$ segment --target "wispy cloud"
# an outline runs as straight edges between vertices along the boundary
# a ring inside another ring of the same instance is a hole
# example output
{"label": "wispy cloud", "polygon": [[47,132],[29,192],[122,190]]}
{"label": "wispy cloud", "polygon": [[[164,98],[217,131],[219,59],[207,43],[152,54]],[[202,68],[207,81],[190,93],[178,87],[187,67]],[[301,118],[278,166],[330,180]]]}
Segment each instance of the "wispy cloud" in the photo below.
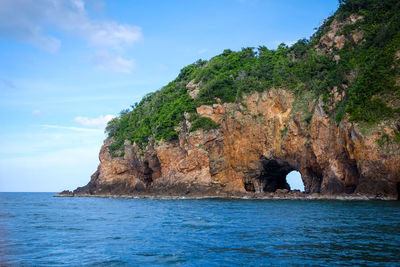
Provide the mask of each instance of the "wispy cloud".
{"label": "wispy cloud", "polygon": [[31,191],[54,192],[59,192],[66,189],[73,190],[80,186],[85,185],[90,179],[90,175],[95,171],[98,164],[98,155],[99,147],[93,147],[89,148],[77,148],[55,151],[50,153],[38,155],[13,158],[0,158],[0,168],[1,172],[0,179],[0,191],[22,191],[27,192]]}
{"label": "wispy cloud", "polygon": [[95,171],[98,163],[98,153],[105,137],[104,132],[99,129],[82,128],[46,124],[42,125],[26,125],[25,130],[17,132],[9,133],[2,131],[0,133],[0,191],[60,191],[66,189],[74,189],[78,186],[82,186],[88,182],[91,174]]}
{"label": "wispy cloud", "polygon": [[100,116],[96,118],[81,117],[81,116],[75,118],[74,120],[78,123],[84,126],[89,127],[100,129],[104,129],[109,121],[116,117],[113,115],[106,115],[104,116]]}
{"label": "wispy cloud", "polygon": [[37,156],[54,151],[66,149],[100,146],[105,137],[104,131],[99,129],[95,129],[80,127],[74,127],[46,124],[40,125],[26,125],[26,131],[17,133],[8,133],[4,132],[0,133],[0,158],[31,156]]}
{"label": "wispy cloud", "polygon": [[111,54],[109,52],[105,51],[100,51],[92,58],[95,63],[98,69],[103,70],[107,70],[120,73],[129,73],[133,70],[134,66],[134,63],[132,59],[125,59],[119,55]]}
{"label": "wispy cloud", "polygon": [[[0,168],[1,172],[0,179],[0,191],[39,191],[52,192],[67,189],[73,190],[79,186],[85,185],[89,180],[91,175],[96,169],[98,162],[98,153],[101,146],[86,146],[82,147],[65,148],[48,152],[40,151],[31,155],[26,154],[15,157],[0,157]],[[30,145],[26,143],[22,144],[26,146]]]}
{"label": "wispy cloud", "polygon": [[[85,40],[89,46],[106,51],[111,55],[110,51],[113,51],[114,61],[110,62],[112,67],[104,67],[105,70],[128,72],[132,69],[132,60],[125,59],[121,56],[125,48],[130,46],[142,37],[141,27],[128,24],[123,24],[110,20],[96,20],[90,18],[83,0],[65,0],[61,1],[57,0],[2,0],[0,3],[0,35],[4,37],[29,43],[39,47],[49,52],[57,52],[61,46],[61,40],[49,33],[50,25],[53,32],[56,29]],[[122,65],[124,67],[115,67],[116,64]]]}
{"label": "wispy cloud", "polygon": [[67,126],[51,125],[45,124],[39,125],[44,128],[57,129],[73,131],[82,132],[97,132],[102,133],[102,130],[98,129],[86,128],[77,127]]}

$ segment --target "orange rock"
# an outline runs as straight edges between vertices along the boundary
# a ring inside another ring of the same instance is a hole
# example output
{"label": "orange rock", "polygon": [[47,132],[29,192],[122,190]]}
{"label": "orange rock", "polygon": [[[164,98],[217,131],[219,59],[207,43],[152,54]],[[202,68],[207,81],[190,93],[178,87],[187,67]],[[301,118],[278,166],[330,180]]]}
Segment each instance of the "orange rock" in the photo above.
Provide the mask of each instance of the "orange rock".
{"label": "orange rock", "polygon": [[[125,143],[125,156],[112,158],[107,148],[113,141],[107,138],[100,152],[100,165],[87,186],[76,190],[74,194],[100,194],[109,193],[138,194],[144,192],[162,195],[170,194],[174,195],[207,194],[224,196],[249,191],[256,193],[271,192],[280,189],[289,190],[285,176],[292,170],[300,171],[305,187],[306,193],[339,194],[356,194],[363,196],[384,196],[390,198],[397,198],[397,185],[400,181],[400,155],[399,150],[386,151],[378,147],[376,140],[379,136],[375,134],[365,136],[358,130],[358,126],[345,118],[339,125],[333,124],[324,111],[322,99],[316,100],[305,106],[307,111],[293,110],[295,98],[292,92],[280,89],[272,89],[261,93],[255,93],[243,97],[244,105],[232,103],[216,104],[212,106],[203,105],[197,108],[198,114],[220,123],[220,127],[214,130],[190,132],[183,126],[178,140],[169,142],[160,142],[142,149],[135,144]],[[332,92],[336,100],[342,99],[343,94],[335,87]],[[303,112],[313,112],[311,121],[305,121]]]}

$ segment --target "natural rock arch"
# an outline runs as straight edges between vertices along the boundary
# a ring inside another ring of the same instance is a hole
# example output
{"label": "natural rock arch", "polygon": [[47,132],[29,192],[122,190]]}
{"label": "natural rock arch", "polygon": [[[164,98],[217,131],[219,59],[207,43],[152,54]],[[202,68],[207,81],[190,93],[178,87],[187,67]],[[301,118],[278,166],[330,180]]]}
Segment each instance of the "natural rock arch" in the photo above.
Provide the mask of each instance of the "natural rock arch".
{"label": "natural rock arch", "polygon": [[246,192],[265,193],[274,192],[279,189],[284,189],[291,190],[291,188],[287,181],[287,175],[292,172],[295,171],[299,173],[301,178],[301,182],[304,187],[303,191],[306,193],[320,193],[321,191],[322,175],[321,170],[316,167],[318,166],[306,166],[305,168],[297,164],[296,160],[288,159],[279,159],[275,158],[269,159],[264,156],[260,156],[260,162],[257,170],[248,170],[243,178],[243,185]]}
{"label": "natural rock arch", "polygon": [[268,159],[261,155],[260,160],[260,169],[255,171],[249,171],[247,176],[243,178],[243,184],[246,191],[251,192],[255,192],[259,193],[266,192],[274,192],[279,189],[284,189],[291,190],[290,186],[287,182],[286,178],[289,173],[297,169],[293,167],[293,166],[286,162],[273,159]]}

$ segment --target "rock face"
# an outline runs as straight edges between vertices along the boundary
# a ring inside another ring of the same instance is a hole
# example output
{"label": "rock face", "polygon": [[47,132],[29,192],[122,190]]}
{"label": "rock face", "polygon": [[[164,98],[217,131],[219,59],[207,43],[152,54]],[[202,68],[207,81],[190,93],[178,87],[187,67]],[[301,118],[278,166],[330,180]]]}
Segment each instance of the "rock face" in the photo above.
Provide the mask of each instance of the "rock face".
{"label": "rock face", "polygon": [[[325,111],[331,112],[340,101],[346,97],[348,85],[343,83],[339,86],[334,86],[330,91],[331,97],[325,104],[321,98],[316,98],[311,91],[305,91],[300,95],[295,96],[291,90],[273,88],[263,92],[244,96],[240,103],[221,103],[221,99],[215,99],[217,104],[199,106],[196,111],[201,116],[209,118],[220,125],[217,129],[207,131],[201,130],[190,132],[191,125],[189,113],[185,117],[176,131],[180,133],[178,139],[168,142],[150,143],[145,147],[140,147],[125,140],[121,158],[110,155],[109,147],[114,141],[106,138],[100,152],[100,165],[86,186],[78,188],[74,192],[64,191],[58,196],[152,196],[156,197],[171,196],[184,196],[195,197],[214,196],[227,197],[231,196],[248,197],[269,196],[273,198],[361,198],[398,199],[400,188],[400,142],[385,142],[392,137],[400,136],[400,121],[385,121],[364,132],[367,126],[349,121],[346,117],[338,125]],[[346,44],[363,45],[365,32],[359,29],[346,33],[345,26],[355,25],[364,20],[363,16],[353,14],[343,20],[333,19],[329,26],[315,47],[317,54],[329,55],[337,64],[342,59],[336,52],[342,49]],[[300,171],[305,188],[305,193],[292,191],[286,180],[286,175],[293,170]],[[186,86],[188,95],[192,100],[197,98],[203,82],[192,80]],[[354,78],[356,73],[349,73],[346,78],[350,83]],[[395,58],[400,59],[400,51],[396,51]],[[394,108],[397,103],[387,103]]]}
{"label": "rock face", "polygon": [[73,195],[106,195],[169,196],[219,196],[268,194],[269,192],[286,193],[290,188],[286,181],[286,175],[293,170],[298,170],[301,174],[306,194],[318,193],[328,196],[344,194],[381,198],[397,199],[400,182],[400,151],[398,147],[381,148],[375,140],[384,133],[377,131],[367,136],[362,134],[359,126],[345,119],[338,125],[325,114],[322,100],[306,101],[299,109],[299,104],[292,92],[280,88],[245,96],[241,103],[228,103],[197,107],[198,115],[210,118],[221,125],[216,129],[208,131],[200,130],[189,133],[190,123],[187,119],[181,122],[179,140],[150,144],[142,149],[126,140],[124,147],[124,157],[111,157],[108,147],[113,141],[106,139],[100,153],[100,165],[88,184],[75,190]]}
{"label": "rock face", "polygon": [[364,17],[359,15],[352,14],[349,17],[342,21],[335,19],[332,22],[329,26],[329,30],[321,39],[318,44],[315,48],[319,51],[326,54],[333,52],[334,47],[340,50],[345,46],[346,40],[351,40],[357,44],[363,39],[364,33],[363,31],[359,31],[348,34],[348,36],[339,33],[345,26],[349,25],[353,25],[359,21],[364,19]]}

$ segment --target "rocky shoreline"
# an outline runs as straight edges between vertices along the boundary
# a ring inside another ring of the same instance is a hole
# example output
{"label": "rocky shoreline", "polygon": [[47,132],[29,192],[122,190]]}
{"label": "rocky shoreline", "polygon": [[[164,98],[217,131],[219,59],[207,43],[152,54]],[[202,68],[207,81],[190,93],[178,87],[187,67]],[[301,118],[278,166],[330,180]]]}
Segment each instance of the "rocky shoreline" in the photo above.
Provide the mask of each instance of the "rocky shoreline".
{"label": "rocky shoreline", "polygon": [[[289,91],[273,89],[267,92],[245,96],[246,110],[238,111],[239,106],[231,104],[204,106],[198,109],[199,116],[207,116],[221,125],[218,129],[190,131],[190,121],[184,120],[177,140],[147,144],[145,148],[126,140],[119,156],[112,155],[110,148],[115,140],[109,138],[105,140],[99,154],[100,164],[87,185],[78,188],[71,192],[62,192],[58,196],[86,196],[164,198],[207,198],[211,197],[228,198],[275,199],[350,199],[361,200],[374,199],[397,200],[400,192],[400,153],[380,149],[376,141],[377,135],[364,136],[355,124],[346,120],[337,125],[331,124],[322,107],[322,102],[311,102],[314,112],[309,123],[297,119],[302,113],[290,115],[293,104],[293,96]],[[292,191],[285,177],[293,170],[299,171],[304,185],[305,193]]]}
{"label": "rocky shoreline", "polygon": [[282,190],[278,192],[270,193],[241,193],[243,192],[212,194],[208,195],[194,194],[181,195],[173,194],[145,193],[139,194],[75,194],[71,191],[66,190],[53,196],[56,197],[87,197],[110,198],[141,199],[226,199],[259,200],[345,200],[350,201],[354,200],[358,201],[363,200],[382,200],[389,201],[397,200],[395,197],[366,195],[349,195],[345,194],[333,195],[329,195],[316,193],[308,194],[297,190],[289,191]]}

